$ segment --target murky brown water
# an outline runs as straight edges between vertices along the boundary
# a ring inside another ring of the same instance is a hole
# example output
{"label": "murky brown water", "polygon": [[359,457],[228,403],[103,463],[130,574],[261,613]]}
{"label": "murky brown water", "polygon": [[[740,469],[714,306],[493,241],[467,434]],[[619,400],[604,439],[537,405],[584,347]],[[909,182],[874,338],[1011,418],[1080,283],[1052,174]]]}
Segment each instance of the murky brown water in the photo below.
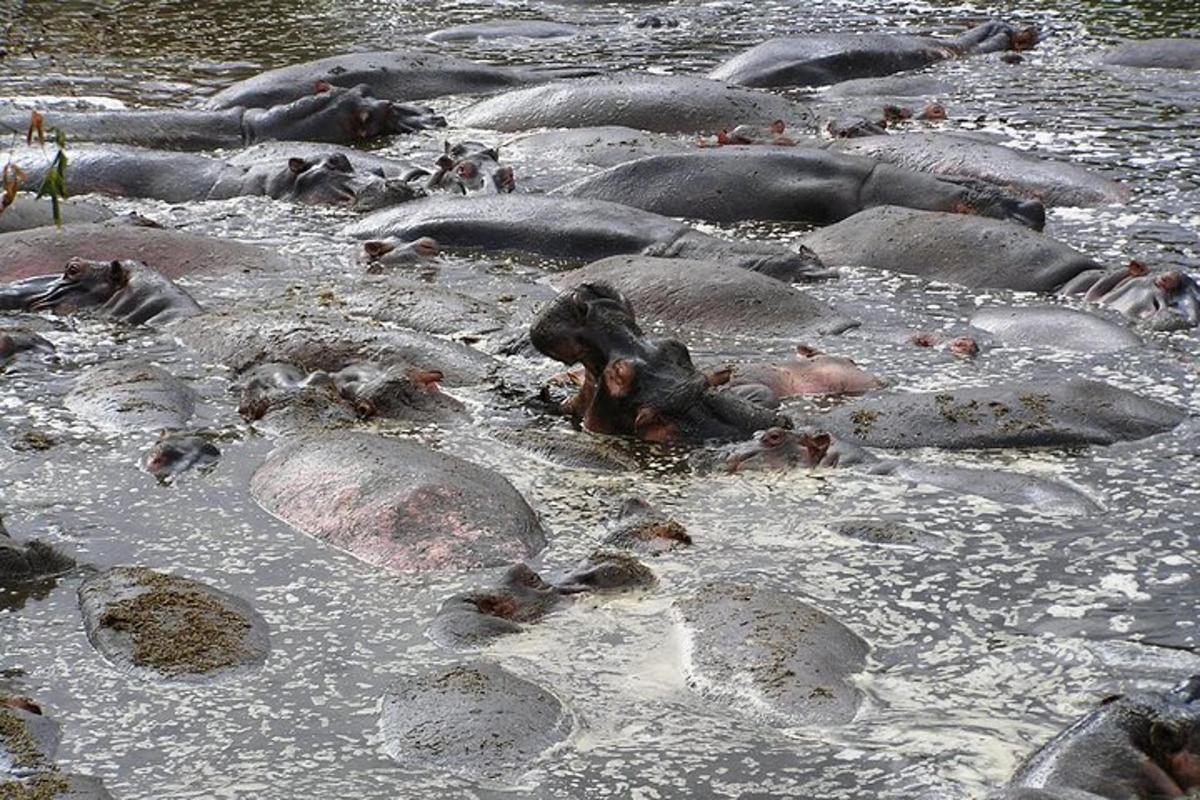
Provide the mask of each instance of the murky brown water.
{"label": "murky brown water", "polygon": [[[650,596],[581,604],[491,648],[486,656],[548,687],[571,706],[577,729],[570,748],[534,766],[521,787],[487,787],[391,763],[378,748],[376,718],[381,690],[407,669],[455,660],[421,633],[441,598],[488,575],[400,577],[382,573],[289,530],[250,501],[245,481],[271,445],[244,432],[219,371],[187,359],[167,337],[73,319],[51,330],[61,363],[0,374],[0,434],[35,425],[62,440],[46,454],[0,449],[0,512],[17,539],[41,536],[94,564],[140,563],[198,578],[251,600],[272,626],[274,653],[259,673],[215,686],[167,687],[133,682],[98,659],[83,635],[71,577],[28,597],[0,593],[0,669],[64,723],[63,767],[102,777],[116,798],[589,798],[781,797],[850,798],[976,797],[1003,781],[1021,758],[1098,698],[1133,683],[1164,686],[1200,669],[1197,595],[1200,480],[1196,427],[1151,449],[917,455],[923,459],[1019,470],[1067,479],[1105,506],[1092,517],[1064,517],[1051,508],[1015,509],[851,473],[695,477],[668,464],[641,474],[605,477],[545,465],[486,436],[508,414],[488,392],[466,393],[478,421],[471,429],[404,431],[508,475],[541,513],[554,539],[535,567],[554,573],[592,550],[613,497],[634,490],[685,522],[697,543],[690,551],[652,561],[662,586]],[[579,63],[686,73],[707,68],[731,52],[776,33],[812,30],[945,30],[990,15],[1036,22],[1046,39],[1019,67],[971,59],[934,68],[959,86],[949,105],[954,123],[1103,169],[1135,190],[1125,207],[1052,212],[1048,232],[1110,261],[1200,266],[1200,75],[1097,69],[1086,58],[1122,36],[1168,35],[1200,27],[1200,11],[1191,2],[855,3],[709,3],[219,2],[0,2],[0,95],[99,95],[133,105],[187,104],[257,70],[344,51],[407,46],[433,49],[420,35],[436,27],[494,17],[546,17],[588,26],[590,32],[569,42],[450,45],[448,52],[500,63]],[[862,634],[874,647],[862,685],[869,699],[853,724],[827,731],[784,730],[706,703],[684,685],[682,634],[669,611],[673,599],[710,578],[757,579],[810,598]],[[1066,373],[1095,377],[1199,410],[1196,334],[1156,335],[1138,352],[1099,356],[1000,347],[969,363],[915,351],[884,336],[883,328],[953,329],[983,302],[1032,302],[1040,298],[926,285],[915,279],[852,270],[813,291],[874,323],[823,345],[913,391]],[[160,359],[207,398],[204,423],[229,435],[216,471],[161,488],[134,465],[144,439],[104,435],[62,408],[61,395],[79,368],[134,353]],[[175,206],[152,202],[116,202],[183,228],[265,243],[311,258],[320,275],[294,276],[296,285],[352,286],[361,271],[336,233],[344,215],[246,199]],[[927,550],[878,547],[834,535],[825,523],[848,516],[885,516],[918,527],[942,544]],[[462,285],[487,271],[541,277],[540,264],[447,259],[436,277]],[[791,342],[691,340],[700,361],[715,362],[740,352],[785,353]],[[629,23],[651,10],[677,17],[680,28],[643,32]],[[787,226],[742,226],[738,234],[783,240],[798,234]],[[439,148],[439,134],[395,142],[388,154]],[[199,300],[231,290],[215,280],[185,282]],[[512,360],[512,368],[547,371],[547,363]]]}

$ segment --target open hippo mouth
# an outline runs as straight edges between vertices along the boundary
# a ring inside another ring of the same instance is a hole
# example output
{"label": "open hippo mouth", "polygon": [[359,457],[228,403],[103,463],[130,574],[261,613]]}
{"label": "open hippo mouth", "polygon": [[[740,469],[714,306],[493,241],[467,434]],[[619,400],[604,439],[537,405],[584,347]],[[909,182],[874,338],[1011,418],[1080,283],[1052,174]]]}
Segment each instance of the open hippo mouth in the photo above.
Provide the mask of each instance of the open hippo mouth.
{"label": "open hippo mouth", "polygon": [[28,311],[53,310],[65,304],[81,307],[103,304],[127,283],[128,276],[120,261],[96,262],[73,258],[67,264],[62,275],[47,286],[44,291],[29,298],[25,306]]}

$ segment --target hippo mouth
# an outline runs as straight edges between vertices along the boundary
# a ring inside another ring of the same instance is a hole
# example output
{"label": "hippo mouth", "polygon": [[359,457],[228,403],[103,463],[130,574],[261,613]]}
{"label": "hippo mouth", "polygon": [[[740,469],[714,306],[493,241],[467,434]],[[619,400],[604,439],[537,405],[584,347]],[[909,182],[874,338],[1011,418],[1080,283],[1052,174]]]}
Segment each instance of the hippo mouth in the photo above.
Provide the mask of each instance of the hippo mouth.
{"label": "hippo mouth", "polygon": [[46,310],[52,310],[67,300],[82,293],[83,287],[78,281],[59,276],[42,292],[29,298],[26,304],[26,309],[34,312]]}
{"label": "hippo mouth", "polygon": [[60,276],[49,275],[36,277],[6,285],[0,287],[0,310],[30,310],[33,303],[48,294],[61,280]]}

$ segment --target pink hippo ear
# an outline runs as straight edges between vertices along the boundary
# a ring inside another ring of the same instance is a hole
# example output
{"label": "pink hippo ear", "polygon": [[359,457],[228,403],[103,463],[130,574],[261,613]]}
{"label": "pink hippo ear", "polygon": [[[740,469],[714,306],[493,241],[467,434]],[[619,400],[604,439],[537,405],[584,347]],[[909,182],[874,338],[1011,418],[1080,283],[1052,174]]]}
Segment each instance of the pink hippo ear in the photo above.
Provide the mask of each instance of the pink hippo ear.
{"label": "pink hippo ear", "polygon": [[824,459],[832,443],[832,438],[827,432],[813,435],[805,435],[800,438],[799,443],[805,452],[808,466],[819,466]]}
{"label": "pink hippo ear", "polygon": [[438,385],[444,378],[444,372],[437,370],[410,369],[407,373],[407,377],[415,383],[418,383],[432,390],[438,390]]}
{"label": "pink hippo ear", "polygon": [[775,120],[770,126],[769,131],[776,135],[780,135],[784,133],[786,127],[784,122],[781,120]]}
{"label": "pink hippo ear", "polygon": [[1182,284],[1182,278],[1178,272],[1172,271],[1160,275],[1154,280],[1154,285],[1169,296],[1177,292],[1180,288]]}
{"label": "pink hippo ear", "polygon": [[322,94],[331,91],[333,87],[332,84],[322,80],[315,81],[314,90],[314,94]]}
{"label": "pink hippo ear", "polygon": [[605,367],[602,377],[603,388],[611,397],[618,398],[624,397],[631,393],[636,379],[637,369],[633,362],[627,359],[618,359],[611,362]]}
{"label": "pink hippo ear", "polygon": [[109,283],[114,287],[120,287],[124,285],[128,282],[129,275],[128,271],[120,260],[114,260],[109,263],[108,276]]}
{"label": "pink hippo ear", "polygon": [[812,358],[821,355],[821,351],[806,344],[799,344],[796,348],[796,354],[802,358]]}
{"label": "pink hippo ear", "polygon": [[1127,268],[1128,274],[1132,277],[1141,277],[1149,274],[1149,268],[1142,262],[1135,260],[1131,260]]}
{"label": "pink hippo ear", "polygon": [[302,173],[307,170],[310,166],[309,162],[302,158],[297,157],[293,157],[288,159],[288,166],[291,173],[297,175]]}
{"label": "pink hippo ear", "polygon": [[731,380],[733,372],[733,367],[727,366],[705,373],[706,383],[711,387],[716,387],[727,383]]}
{"label": "pink hippo ear", "polygon": [[383,256],[395,249],[395,245],[385,241],[379,240],[371,240],[364,243],[363,247],[366,255],[371,258],[378,258]]}
{"label": "pink hippo ear", "polygon": [[634,433],[637,438],[643,441],[659,443],[665,443],[677,440],[679,436],[678,431],[674,425],[656,410],[648,406],[643,406],[638,411],[634,421]]}

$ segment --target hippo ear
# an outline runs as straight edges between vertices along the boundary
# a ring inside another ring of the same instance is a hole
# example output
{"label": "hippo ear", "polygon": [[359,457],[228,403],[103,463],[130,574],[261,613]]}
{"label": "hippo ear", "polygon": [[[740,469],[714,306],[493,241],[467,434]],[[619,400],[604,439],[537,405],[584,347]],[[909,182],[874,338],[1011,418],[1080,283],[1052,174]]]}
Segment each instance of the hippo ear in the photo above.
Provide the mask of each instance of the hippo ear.
{"label": "hippo ear", "polygon": [[302,173],[307,170],[310,166],[309,162],[302,158],[297,157],[293,157],[288,159],[288,167],[291,173],[297,175]]}
{"label": "hippo ear", "polygon": [[811,466],[819,465],[825,457],[832,442],[831,436],[827,433],[820,433],[813,435],[808,435],[801,437],[799,444],[806,450],[808,464]]}
{"label": "hippo ear", "polygon": [[770,132],[776,135],[780,135],[784,133],[786,126],[783,120],[775,120],[770,127]]}
{"label": "hippo ear", "polygon": [[1187,734],[1178,723],[1163,721],[1154,721],[1151,726],[1150,732],[1151,750],[1151,755],[1168,755],[1176,753],[1183,749],[1187,744]]}
{"label": "hippo ear", "polygon": [[644,441],[664,443],[673,441],[678,438],[678,433],[674,425],[654,409],[648,406],[643,406],[638,411],[634,421],[634,432],[636,437]]}
{"label": "hippo ear", "polygon": [[438,370],[411,369],[407,373],[407,377],[414,382],[432,388],[437,388],[437,384],[444,380],[444,373]]}
{"label": "hippo ear", "polygon": [[711,387],[716,387],[727,383],[732,379],[733,367],[726,366],[721,368],[705,373],[705,377],[707,384]]}
{"label": "hippo ear", "polygon": [[1140,277],[1149,274],[1149,268],[1143,263],[1136,260],[1130,260],[1128,267],[1128,272],[1131,277]]}
{"label": "hippo ear", "polygon": [[112,260],[109,265],[109,281],[112,285],[117,286],[124,285],[128,279],[128,274],[127,270],[120,260]]}
{"label": "hippo ear", "polygon": [[637,373],[637,369],[634,363],[627,359],[618,359],[611,362],[605,367],[602,378],[604,388],[611,397],[620,398],[627,396],[632,392]]}
{"label": "hippo ear", "polygon": [[331,91],[333,87],[330,83],[322,80],[317,80],[314,86],[314,94],[322,94]]}
{"label": "hippo ear", "polygon": [[366,255],[371,258],[379,258],[394,250],[396,246],[386,241],[378,240],[371,240],[364,243],[363,247]]}
{"label": "hippo ear", "polygon": [[796,348],[797,355],[804,358],[812,358],[821,355],[821,351],[806,344],[799,344]]}

